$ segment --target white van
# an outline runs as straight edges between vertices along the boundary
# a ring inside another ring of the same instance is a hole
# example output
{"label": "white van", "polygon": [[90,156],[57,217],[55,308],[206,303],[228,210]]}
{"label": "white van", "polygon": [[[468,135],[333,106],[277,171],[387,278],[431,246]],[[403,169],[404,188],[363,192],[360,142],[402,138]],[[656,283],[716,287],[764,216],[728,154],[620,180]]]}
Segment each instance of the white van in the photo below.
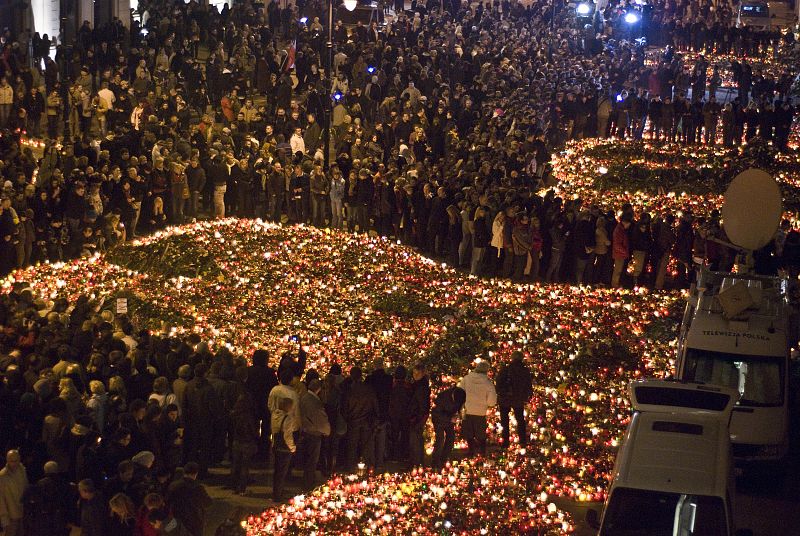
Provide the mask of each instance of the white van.
{"label": "white van", "polygon": [[772,22],[772,18],[769,3],[765,1],[750,1],[746,0],[739,3],[737,18],[737,27],[749,26],[758,29],[767,29],[771,28]]}
{"label": "white van", "polygon": [[733,500],[735,496],[735,480],[733,476],[728,424],[737,395],[736,391],[724,387],[659,380],[645,380],[631,383],[629,390],[634,413],[616,459],[611,487],[600,524],[595,513],[587,516],[587,522],[599,530],[599,536],[744,536],[753,534],[749,530],[733,531]]}
{"label": "white van", "polygon": [[789,328],[788,283],[785,278],[702,271],[687,304],[678,343],[677,379],[726,386],[738,390],[739,398],[734,408],[730,426],[734,457],[739,461],[750,462],[778,461],[786,455],[789,445]]}

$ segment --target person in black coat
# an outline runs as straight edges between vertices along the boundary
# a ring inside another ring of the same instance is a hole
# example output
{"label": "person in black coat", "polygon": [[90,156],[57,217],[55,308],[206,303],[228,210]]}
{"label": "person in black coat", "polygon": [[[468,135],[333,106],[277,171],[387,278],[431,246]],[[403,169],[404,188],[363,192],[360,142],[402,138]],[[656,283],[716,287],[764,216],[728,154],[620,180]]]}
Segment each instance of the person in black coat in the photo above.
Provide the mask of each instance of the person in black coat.
{"label": "person in black coat", "polygon": [[126,382],[126,386],[128,394],[128,400],[147,400],[153,389],[153,383],[156,378],[155,375],[149,372],[147,360],[142,354],[136,358],[135,365],[137,373],[129,378]]}
{"label": "person in black coat", "polygon": [[442,254],[444,241],[447,233],[448,224],[447,205],[447,194],[445,188],[441,187],[437,189],[437,195],[431,200],[430,211],[427,224],[427,235],[428,243],[426,246],[428,252],[437,256]]}
{"label": "person in black coat", "polygon": [[389,426],[389,408],[393,382],[393,378],[386,373],[383,366],[379,366],[366,378],[365,383],[373,389],[377,398],[377,412],[375,424],[374,441],[374,460],[376,468],[382,468],[386,457],[388,432]]}
{"label": "person in black coat", "polygon": [[255,417],[260,423],[260,429],[259,452],[263,454],[271,451],[270,438],[271,433],[270,429],[271,415],[267,404],[269,392],[278,384],[277,376],[275,370],[268,365],[269,354],[266,350],[260,349],[254,352],[252,358],[252,366],[248,367],[245,386],[251,397],[255,408]]}
{"label": "person in black coat", "polygon": [[207,366],[203,363],[199,363],[194,368],[194,378],[186,385],[184,415],[186,426],[186,433],[187,439],[185,452],[188,459],[198,461],[200,470],[200,477],[205,478],[212,457],[214,430],[222,421],[224,409],[222,401],[215,390],[206,378]]}
{"label": "person in black coat", "polygon": [[184,468],[184,474],[182,478],[176,480],[169,485],[167,500],[174,515],[185,527],[192,536],[202,536],[205,523],[205,513],[213,501],[202,484],[197,481],[199,470],[198,464],[190,462]]}
{"label": "person in black coat", "polygon": [[408,460],[409,450],[409,410],[412,391],[411,386],[407,380],[407,371],[405,367],[399,365],[395,370],[390,394],[388,411],[389,417],[389,459],[404,462]]}
{"label": "person in black coat", "polygon": [[239,395],[232,410],[231,421],[231,457],[232,461],[231,468],[231,485],[239,495],[245,495],[249,476],[249,468],[253,455],[258,451],[259,427],[255,415],[255,411],[250,395],[246,392]]}
{"label": "person in black coat", "polygon": [[424,457],[424,428],[430,413],[430,385],[424,364],[419,363],[414,366],[412,374],[414,381],[411,388],[411,398],[409,406],[409,450],[411,467],[423,467]]}
{"label": "person in black coat", "polygon": [[290,180],[290,192],[293,209],[294,223],[308,223],[309,219],[310,195],[310,178],[303,170],[300,164],[295,165],[294,173]]}
{"label": "person in black coat", "polygon": [[355,469],[356,460],[362,458],[368,467],[374,467],[373,446],[373,440],[374,428],[378,412],[378,402],[375,392],[371,386],[364,383],[361,367],[353,367],[350,372],[349,380],[343,394],[342,413],[347,423],[346,444],[346,469],[351,472]]}
{"label": "person in black coat", "polygon": [[594,261],[595,225],[587,211],[583,211],[578,215],[578,220],[575,226],[574,238],[575,242],[575,271],[576,283],[579,285],[583,284],[584,280],[591,280],[591,277],[584,277],[587,266],[592,266]]}
{"label": "person in black coat", "polygon": [[78,485],[78,489],[80,497],[80,520],[81,534],[84,536],[107,536],[109,517],[107,508],[107,504],[100,491],[96,489],[94,482],[90,479],[84,479]]}
{"label": "person in black coat", "polygon": [[455,437],[455,422],[466,400],[466,393],[461,387],[451,387],[444,390],[437,395],[431,417],[435,432],[435,438],[432,465],[434,470],[442,470],[452,451]]}
{"label": "person in black coat", "polygon": [[77,502],[69,483],[59,472],[59,468],[56,462],[50,461],[44,465],[45,476],[26,490],[23,496],[23,508],[24,516],[23,520],[24,534],[31,536],[66,536],[70,534],[68,523],[72,520]]}
{"label": "person in black coat", "polygon": [[524,414],[524,408],[532,396],[532,375],[529,367],[524,363],[522,353],[517,351],[512,354],[512,361],[501,369],[498,375],[496,387],[500,412],[502,432],[502,444],[506,449],[510,444],[510,428],[509,413],[513,409],[517,424],[517,430],[519,437],[519,446],[524,447],[528,439],[526,422]]}

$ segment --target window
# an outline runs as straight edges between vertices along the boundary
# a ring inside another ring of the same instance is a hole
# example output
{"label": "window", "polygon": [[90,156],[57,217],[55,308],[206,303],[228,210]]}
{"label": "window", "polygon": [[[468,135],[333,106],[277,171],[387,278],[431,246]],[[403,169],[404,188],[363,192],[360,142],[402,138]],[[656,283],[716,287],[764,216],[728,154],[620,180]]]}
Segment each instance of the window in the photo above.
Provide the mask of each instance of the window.
{"label": "window", "polygon": [[763,407],[780,406],[784,405],[785,358],[777,357],[731,354],[694,349],[688,349],[683,377],[687,380],[726,386],[736,389],[740,395],[739,405]]}
{"label": "window", "polygon": [[741,15],[747,17],[766,17],[769,15],[768,8],[767,4],[757,3],[751,3],[747,4],[742,4],[741,9]]}
{"label": "window", "polygon": [[679,433],[693,435],[703,435],[703,426],[689,423],[668,421],[655,421],[652,426],[652,431],[662,432]]}
{"label": "window", "polygon": [[691,495],[626,488],[617,488],[612,493],[601,531],[601,536],[724,536],[728,534],[725,508],[722,499],[717,497]]}
{"label": "window", "polygon": [[636,386],[635,391],[636,402],[640,405],[651,405],[681,407],[717,411],[723,411],[729,402],[730,396],[724,393],[719,393],[701,390],[689,390],[650,386]]}

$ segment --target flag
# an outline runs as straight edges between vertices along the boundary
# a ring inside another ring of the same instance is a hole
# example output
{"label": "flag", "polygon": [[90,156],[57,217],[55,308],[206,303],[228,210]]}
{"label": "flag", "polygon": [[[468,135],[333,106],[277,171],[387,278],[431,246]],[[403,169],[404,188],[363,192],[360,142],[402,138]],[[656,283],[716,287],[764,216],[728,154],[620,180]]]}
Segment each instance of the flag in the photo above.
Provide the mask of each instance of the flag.
{"label": "flag", "polygon": [[296,40],[293,40],[291,44],[287,50],[287,55],[285,59],[284,65],[282,71],[286,72],[290,71],[294,66],[295,62],[296,50]]}

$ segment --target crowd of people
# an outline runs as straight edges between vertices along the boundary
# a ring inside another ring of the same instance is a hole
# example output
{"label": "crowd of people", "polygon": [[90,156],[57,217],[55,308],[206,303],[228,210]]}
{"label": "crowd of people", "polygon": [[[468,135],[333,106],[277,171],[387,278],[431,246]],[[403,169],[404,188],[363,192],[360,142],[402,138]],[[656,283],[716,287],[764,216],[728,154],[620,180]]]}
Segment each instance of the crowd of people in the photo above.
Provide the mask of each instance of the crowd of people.
{"label": "crowd of people", "polygon": [[[594,136],[647,137],[690,143],[735,145],[758,137],[785,151],[793,116],[790,66],[774,59],[795,47],[793,34],[734,29],[730,5],[709,0],[653,3],[636,29],[624,22],[628,2],[613,3],[585,24],[562,2],[472,4],[421,2],[397,6],[384,24],[336,24],[329,68],[323,1],[287,5],[238,2],[219,13],[196,2],[140,1],[141,18],[127,30],[118,21],[95,29],[85,23],[73,43],[56,43],[54,58],[38,36],[4,34],[0,68],[0,170],[4,181],[0,205],[0,275],[35,262],[65,260],[103,250],[170,225],[205,217],[255,217],[387,235],[473,273],[534,281],[663,286],[687,284],[696,264],[728,269],[734,261],[715,212],[706,218],[683,214],[636,214],[629,204],[611,212],[539,191],[549,183],[551,153],[568,140]],[[385,468],[388,459],[409,466],[443,467],[451,455],[458,420],[470,455],[486,454],[486,411],[497,405],[502,421],[501,446],[527,441],[523,411],[531,396],[530,372],[519,357],[490,380],[483,360],[456,385],[447,386],[432,399],[426,368],[308,370],[301,345],[272,368],[265,350],[255,352],[249,365],[223,348],[213,353],[200,338],[172,338],[137,330],[126,316],[99,310],[86,298],[45,304],[20,287],[0,298],[1,429],[0,450],[9,452],[0,476],[0,520],[7,535],[67,534],[71,525],[87,534],[200,534],[210,500],[201,483],[210,468],[229,460],[231,489],[246,494],[254,458],[273,460],[273,500],[284,500],[292,466],[303,472],[302,487],[314,487],[320,474]],[[717,100],[721,74],[701,56],[688,63],[688,54],[772,56],[774,68],[764,69],[746,59],[721,66],[734,74],[736,97],[721,104]],[[784,224],[761,262],[764,270],[800,265],[800,234]],[[427,460],[423,437],[429,420],[435,431],[433,457]],[[641,35],[664,48],[654,61]],[[516,441],[508,433],[512,410],[518,426]],[[329,153],[324,131],[331,106]],[[33,150],[42,139],[41,159]]]}
{"label": "crowd of people", "polygon": [[[614,213],[536,193],[548,183],[551,153],[568,140],[600,135],[734,146],[757,137],[785,150],[795,111],[791,103],[792,62],[765,61],[794,51],[794,33],[735,28],[725,3],[710,10],[712,2],[657,3],[647,8],[637,33],[623,21],[629,7],[612,2],[585,25],[568,6],[546,2],[463,5],[414,3],[411,11],[398,10],[386,25],[336,23],[329,70],[322,2],[281,7],[274,1],[262,9],[247,1],[220,12],[197,5],[155,1],[140,4],[141,16],[128,31],[117,21],[95,29],[84,23],[74,43],[58,43],[52,60],[36,37],[6,35],[0,70],[0,156],[4,182],[0,220],[0,273],[45,260],[58,261],[105,250],[123,241],[196,218],[234,215],[342,228],[391,236],[479,275],[513,276],[519,279],[618,284],[611,268],[617,259],[644,250],[648,256],[634,267],[626,260],[621,282],[663,286],[658,269],[672,258],[691,268],[691,257],[714,261],[702,233],[707,221],[690,222],[690,237],[672,214],[652,214],[628,224],[628,253]],[[712,67],[702,55],[689,62],[685,54],[741,53],[750,58]],[[736,98],[719,102],[720,68],[733,72]],[[637,36],[655,32],[666,46],[656,57]],[[42,158],[35,158],[30,141],[46,131]],[[327,160],[324,129],[329,111],[332,126]]]}
{"label": "crowd of people", "polygon": [[[482,360],[455,385],[447,386],[433,397],[424,365],[387,370],[379,364],[367,374],[357,366],[344,373],[336,363],[325,373],[308,368],[301,344],[271,364],[266,350],[254,351],[249,364],[223,347],[214,353],[196,335],[180,338],[135,330],[126,315],[116,315],[83,296],[73,303],[61,299],[49,304],[34,299],[30,289],[21,284],[0,299],[0,368],[4,377],[0,389],[0,427],[7,432],[0,439],[0,448],[7,451],[6,465],[0,472],[0,520],[6,536],[65,535],[78,526],[86,536],[179,534],[202,535],[210,499],[201,481],[225,459],[230,467],[228,488],[246,495],[253,459],[272,460],[272,500],[287,500],[286,485],[292,466],[303,473],[292,489],[311,489],[320,483],[320,475],[385,470],[390,460],[394,467],[432,467],[440,470],[451,457],[457,421],[471,456],[487,454],[487,412],[499,406],[502,424],[501,447],[527,443],[524,409],[532,394],[532,376],[520,353],[496,373],[496,385],[487,375],[491,363]],[[429,418],[435,431],[432,459],[426,459],[425,438]],[[517,422],[517,439],[510,435],[509,414],[513,411]]]}

